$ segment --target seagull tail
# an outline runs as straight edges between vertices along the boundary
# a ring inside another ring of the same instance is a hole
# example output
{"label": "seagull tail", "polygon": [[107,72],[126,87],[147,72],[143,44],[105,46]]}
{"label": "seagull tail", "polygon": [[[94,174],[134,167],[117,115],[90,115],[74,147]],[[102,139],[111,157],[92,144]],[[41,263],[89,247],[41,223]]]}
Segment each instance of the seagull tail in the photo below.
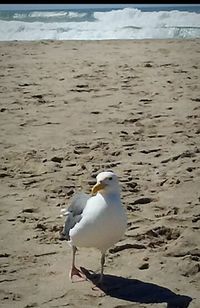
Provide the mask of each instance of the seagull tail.
{"label": "seagull tail", "polygon": [[61,211],[60,217],[68,216],[70,214],[68,210],[69,209],[64,208],[66,209],[61,209],[61,210],[60,213]]}

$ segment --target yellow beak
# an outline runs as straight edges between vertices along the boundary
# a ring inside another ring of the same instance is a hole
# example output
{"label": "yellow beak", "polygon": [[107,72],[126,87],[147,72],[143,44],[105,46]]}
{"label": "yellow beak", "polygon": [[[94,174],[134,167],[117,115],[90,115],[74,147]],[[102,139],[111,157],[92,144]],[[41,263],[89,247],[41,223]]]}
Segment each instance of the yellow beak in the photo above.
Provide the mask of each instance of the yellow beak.
{"label": "yellow beak", "polygon": [[99,183],[95,184],[92,188],[92,193],[93,195],[97,193],[98,191],[102,190],[105,186],[106,185],[102,183]]}

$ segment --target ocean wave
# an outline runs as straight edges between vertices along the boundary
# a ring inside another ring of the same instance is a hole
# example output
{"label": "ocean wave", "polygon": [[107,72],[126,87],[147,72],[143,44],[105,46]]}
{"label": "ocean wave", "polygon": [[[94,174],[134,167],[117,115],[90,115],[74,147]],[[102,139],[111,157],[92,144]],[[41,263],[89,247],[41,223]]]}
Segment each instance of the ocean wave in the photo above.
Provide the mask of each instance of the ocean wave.
{"label": "ocean wave", "polygon": [[33,17],[45,17],[43,18],[54,17],[64,16],[68,15],[68,12],[62,11],[35,11],[28,14],[30,15],[28,16]]}
{"label": "ocean wave", "polygon": [[55,22],[69,22],[73,21],[78,22],[85,21],[90,14],[84,13],[85,12],[65,11],[28,11],[24,12],[20,11],[22,12],[15,12],[17,13],[1,16],[1,11],[0,14],[0,20],[7,20],[7,21],[11,20],[29,22],[42,22],[46,23]]}
{"label": "ocean wave", "polygon": [[126,9],[95,12],[65,11],[51,11],[15,12],[12,17],[7,16],[3,21],[0,14],[0,29],[1,27],[0,38],[1,41],[19,40],[40,40],[44,39],[67,40],[91,40],[114,39],[146,39],[193,38],[200,37],[200,14],[194,12],[178,11],[162,11],[144,12],[138,9],[128,8],[124,8]]}
{"label": "ocean wave", "polygon": [[176,10],[172,11],[143,12],[138,9],[126,8],[122,10],[113,10],[109,12],[105,13],[101,12],[95,12],[93,16],[102,23],[107,24],[129,26],[141,27],[145,28],[150,26],[152,28],[161,26],[164,24],[174,26],[193,26],[200,25],[200,14],[194,13],[185,12],[181,12]]}
{"label": "ocean wave", "polygon": [[65,12],[58,12],[44,11],[46,12],[38,11],[33,11],[35,12],[18,13],[14,13],[13,18],[14,19],[24,19],[26,18],[28,22],[30,18],[46,18],[53,17],[53,18],[61,16],[65,16],[69,13]]}
{"label": "ocean wave", "polygon": [[81,18],[87,16],[87,13],[83,13],[71,11],[69,12],[68,13],[68,17],[71,18]]}

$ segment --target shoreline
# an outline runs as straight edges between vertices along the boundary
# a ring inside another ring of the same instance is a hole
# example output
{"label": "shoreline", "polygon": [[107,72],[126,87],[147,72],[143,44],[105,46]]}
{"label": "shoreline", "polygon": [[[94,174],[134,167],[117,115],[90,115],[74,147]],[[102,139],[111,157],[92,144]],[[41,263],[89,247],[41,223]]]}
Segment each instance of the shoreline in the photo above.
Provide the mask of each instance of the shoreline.
{"label": "shoreline", "polygon": [[95,39],[97,40],[91,39],[92,40],[86,39],[68,39],[64,40],[48,39],[30,40],[7,40],[9,41],[0,40],[0,43],[7,43],[14,42],[21,43],[25,42],[30,43],[41,42],[45,41],[50,42],[95,42],[93,43],[102,42],[124,42],[122,41],[129,42],[142,42],[149,41],[147,42],[162,41],[189,41],[200,40],[199,36],[195,38],[163,38],[157,39],[159,38],[153,39],[155,38],[134,39]]}

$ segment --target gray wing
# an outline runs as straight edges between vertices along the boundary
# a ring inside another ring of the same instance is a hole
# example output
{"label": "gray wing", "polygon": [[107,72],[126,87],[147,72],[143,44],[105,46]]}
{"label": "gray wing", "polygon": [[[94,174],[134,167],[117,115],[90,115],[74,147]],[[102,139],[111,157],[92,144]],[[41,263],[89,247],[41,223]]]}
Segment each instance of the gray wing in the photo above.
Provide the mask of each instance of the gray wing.
{"label": "gray wing", "polygon": [[72,229],[75,225],[77,223],[81,220],[82,216],[83,209],[84,209],[88,200],[91,196],[87,194],[83,193],[76,193],[72,199],[71,204],[67,210],[66,214],[66,219],[65,221],[63,230],[60,235],[60,240],[68,240],[70,239],[69,234],[70,229]]}

